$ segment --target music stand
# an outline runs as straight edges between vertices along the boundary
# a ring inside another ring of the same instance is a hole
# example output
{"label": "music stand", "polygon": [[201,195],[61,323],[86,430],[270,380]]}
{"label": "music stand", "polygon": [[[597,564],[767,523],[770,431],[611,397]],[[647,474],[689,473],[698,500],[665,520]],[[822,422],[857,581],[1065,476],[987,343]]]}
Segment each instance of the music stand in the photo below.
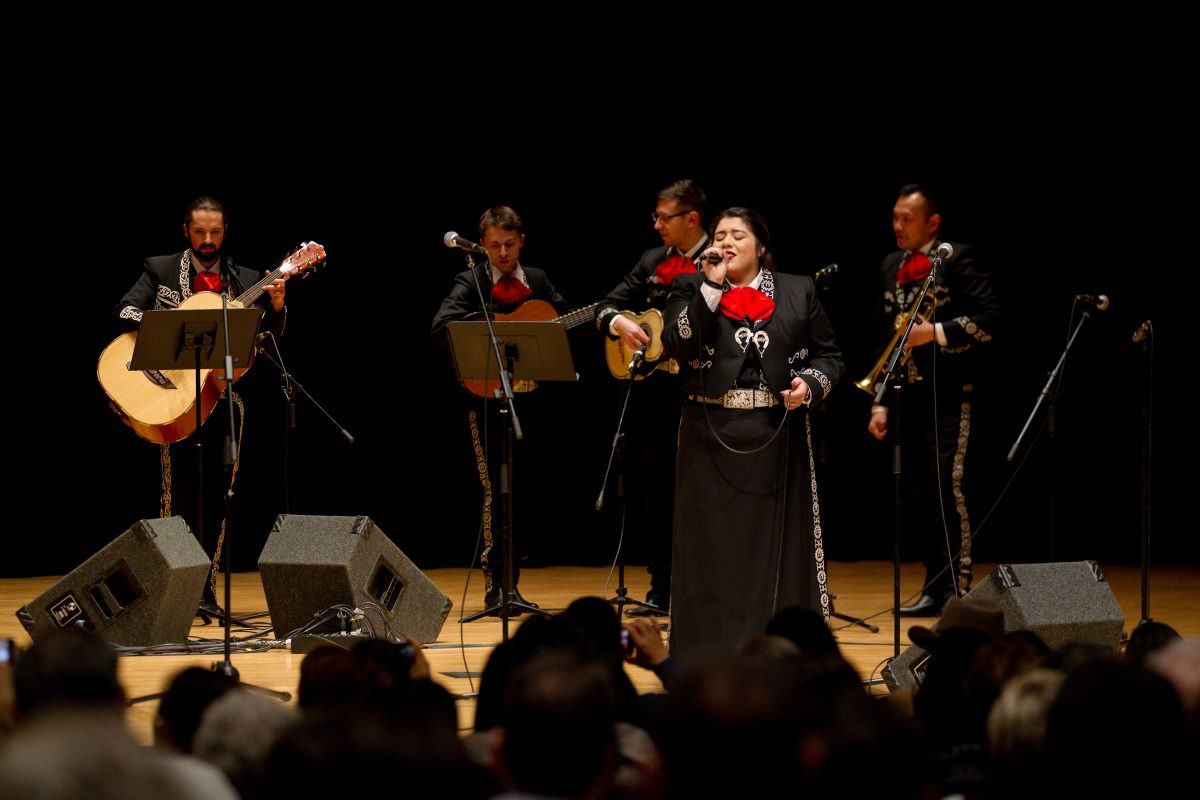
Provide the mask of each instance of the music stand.
{"label": "music stand", "polygon": [[[497,349],[492,340],[488,321],[455,321],[447,325],[449,343],[458,380],[496,380],[499,369],[507,372],[510,383],[519,380],[577,381],[564,324],[551,321],[490,321],[490,327],[495,333]],[[514,600],[513,571],[513,509],[512,486],[514,421],[507,407],[501,407],[501,413],[506,419],[503,458],[499,483],[499,493],[504,509],[500,516],[505,553],[500,604],[462,619],[467,622],[496,613],[501,617],[503,640],[508,640],[508,620],[513,608],[548,615],[544,610]],[[496,364],[497,353],[505,363]]]}
{"label": "music stand", "polygon": [[[143,313],[129,369],[142,371],[189,370],[194,371],[196,424],[195,433],[199,433],[204,418],[201,399],[203,386],[200,373],[203,369],[223,370],[227,353],[233,357],[233,363],[244,369],[249,365],[259,324],[265,312],[260,308],[226,308],[152,310]],[[237,679],[237,672],[230,663],[231,645],[231,575],[229,503],[231,498],[227,490],[225,497],[227,522],[225,543],[222,548],[222,568],[225,574],[224,647],[223,673]],[[196,530],[204,537],[203,447],[200,435],[195,436],[196,468]],[[244,684],[248,688],[285,699],[291,698],[289,694]]]}

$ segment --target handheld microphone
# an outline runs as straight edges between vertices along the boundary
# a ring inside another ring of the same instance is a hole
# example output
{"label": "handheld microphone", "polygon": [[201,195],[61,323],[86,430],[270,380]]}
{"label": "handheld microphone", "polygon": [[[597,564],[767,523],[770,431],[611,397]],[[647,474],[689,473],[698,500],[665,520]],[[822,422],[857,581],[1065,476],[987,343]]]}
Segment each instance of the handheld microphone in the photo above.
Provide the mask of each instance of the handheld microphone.
{"label": "handheld microphone", "polygon": [[483,255],[487,255],[488,251],[479,244],[465,239],[459,236],[457,232],[450,231],[445,234],[443,238],[443,242],[447,247],[462,249],[466,251]]}
{"label": "handheld microphone", "polygon": [[832,275],[837,273],[839,269],[838,264],[832,263],[818,270],[814,275],[818,278]]}
{"label": "handheld microphone", "polygon": [[630,362],[627,367],[627,373],[632,373],[636,367],[644,358],[649,346],[649,341],[641,346],[634,354]]}
{"label": "handheld microphone", "polygon": [[1150,319],[1142,322],[1132,335],[1132,341],[1135,343],[1141,343],[1152,330],[1152,325]]}
{"label": "handheld microphone", "polygon": [[703,253],[698,257],[698,261],[707,261],[708,263],[713,265],[721,263],[724,259],[724,255],[720,252],[711,250]]}
{"label": "handheld microphone", "polygon": [[1101,294],[1096,296],[1085,294],[1077,294],[1074,300],[1091,305],[1099,311],[1107,310],[1110,304],[1110,301],[1107,295]]}

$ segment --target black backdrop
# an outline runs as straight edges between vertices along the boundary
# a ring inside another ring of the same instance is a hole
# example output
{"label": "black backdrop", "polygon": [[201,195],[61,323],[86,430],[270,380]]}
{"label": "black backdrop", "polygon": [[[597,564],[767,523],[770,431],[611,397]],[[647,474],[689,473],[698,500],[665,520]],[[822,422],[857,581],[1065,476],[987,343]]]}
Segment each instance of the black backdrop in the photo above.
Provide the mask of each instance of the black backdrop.
{"label": "black backdrop", "polygon": [[[10,369],[9,532],[3,575],[52,574],[69,570],[136,520],[157,514],[157,449],[135,437],[107,408],[94,376],[95,357],[111,336],[109,316],[146,256],[180,250],[182,210],[195,195],[214,194],[231,212],[227,251],[244,263],[267,269],[302,239],[325,244],[330,266],[289,286],[288,364],[305,386],[359,438],[350,447],[302,400],[299,406],[295,513],[370,515],[420,567],[468,564],[477,529],[479,491],[467,449],[465,408],[443,351],[428,340],[429,320],[464,260],[440,244],[447,229],[471,236],[480,211],[497,202],[516,206],[528,223],[524,262],[547,269],[560,290],[579,306],[599,299],[656,239],[647,219],[660,185],[691,176],[708,191],[713,208],[747,204],[763,211],[773,230],[777,261],[783,270],[807,274],[832,261],[841,267],[825,297],[846,355],[848,376],[821,419],[826,537],[834,559],[890,557],[888,452],[864,434],[869,399],[849,386],[871,365],[877,263],[891,249],[890,210],[898,185],[916,179],[933,181],[945,195],[945,235],[974,244],[996,277],[1008,324],[979,446],[985,507],[1011,475],[1003,458],[1063,344],[1074,292],[1108,293],[1113,307],[1086,327],[1071,359],[1059,405],[1057,466],[1053,473],[1043,437],[977,543],[978,560],[1047,560],[1052,495],[1058,506],[1058,558],[1136,562],[1139,524],[1138,358],[1129,334],[1145,318],[1157,329],[1156,559],[1194,559],[1193,534],[1180,524],[1188,473],[1167,468],[1189,454],[1190,438],[1162,422],[1181,418],[1183,399],[1168,396],[1187,354],[1182,352],[1189,285],[1154,261],[1148,217],[1164,199],[1146,190],[1144,159],[1119,130],[1101,131],[1068,116],[1033,130],[998,112],[982,111],[955,135],[847,134],[847,130],[891,130],[877,121],[840,119],[837,128],[768,126],[732,137],[676,125],[638,125],[580,109],[512,107],[501,129],[460,123],[427,99],[409,107],[322,110],[320,124],[285,131],[243,103],[238,123],[220,134],[221,117],[203,115],[203,136],[184,119],[147,125],[133,99],[104,115],[98,99],[88,108],[107,131],[61,123],[51,144],[31,142],[18,168],[30,229],[10,238],[9,279],[45,281],[19,296]],[[604,563],[612,557],[616,536],[612,517],[591,511],[616,413],[617,387],[602,366],[599,338],[583,334],[573,340],[580,383],[544,387],[524,421],[531,437],[519,446],[517,465],[531,564]],[[283,510],[282,460],[283,406],[272,367],[260,363],[239,386],[250,407],[233,546],[238,569],[252,568],[275,514]]]}

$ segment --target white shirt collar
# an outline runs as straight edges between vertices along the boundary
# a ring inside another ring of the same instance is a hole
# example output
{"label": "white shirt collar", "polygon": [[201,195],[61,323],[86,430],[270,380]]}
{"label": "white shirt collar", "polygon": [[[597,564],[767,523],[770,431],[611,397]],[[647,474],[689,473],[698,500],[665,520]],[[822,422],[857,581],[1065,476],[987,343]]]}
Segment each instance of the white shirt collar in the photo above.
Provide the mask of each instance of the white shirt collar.
{"label": "white shirt collar", "polygon": [[[528,280],[520,263],[518,263],[517,267],[509,274],[521,281],[525,286],[529,286]],[[490,269],[490,274],[493,285],[499,282],[504,274],[489,261],[488,265]]]}

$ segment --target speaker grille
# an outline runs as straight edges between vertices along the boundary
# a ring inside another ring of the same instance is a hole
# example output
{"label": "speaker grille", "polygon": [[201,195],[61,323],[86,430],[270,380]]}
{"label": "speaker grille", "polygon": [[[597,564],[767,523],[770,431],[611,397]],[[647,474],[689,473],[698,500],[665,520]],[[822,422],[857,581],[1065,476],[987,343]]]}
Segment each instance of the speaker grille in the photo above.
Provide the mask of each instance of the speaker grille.
{"label": "speaker grille", "polygon": [[341,604],[362,608],[376,626],[383,621],[395,632],[425,642],[436,641],[452,606],[450,599],[431,582],[368,517],[279,515],[259,559],[259,567],[276,638],[286,638],[288,634],[309,624],[320,610]]}
{"label": "speaker grille", "polygon": [[[1069,642],[1095,643],[1117,648],[1124,625],[1124,616],[1102,572],[1094,561],[999,565],[968,593],[969,598],[991,600],[1004,610],[1005,631],[1030,630],[1037,634],[1053,649]],[[928,652],[913,644],[881,672],[890,690],[916,689],[920,684]]]}
{"label": "speaker grille", "polygon": [[208,557],[181,517],[141,520],[17,612],[18,619],[33,639],[67,627],[81,627],[94,631],[113,644],[133,646],[186,642],[210,567]]}

